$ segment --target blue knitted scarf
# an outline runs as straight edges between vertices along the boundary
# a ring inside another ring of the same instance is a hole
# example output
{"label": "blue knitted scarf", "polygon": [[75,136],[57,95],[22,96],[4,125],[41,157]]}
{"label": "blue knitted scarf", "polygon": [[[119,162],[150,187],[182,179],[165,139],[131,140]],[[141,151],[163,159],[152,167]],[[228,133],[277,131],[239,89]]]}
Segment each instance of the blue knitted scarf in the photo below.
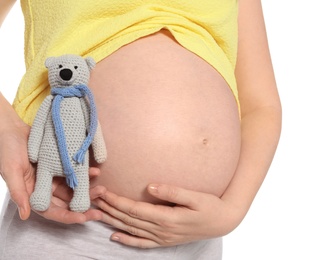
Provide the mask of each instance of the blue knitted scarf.
{"label": "blue knitted scarf", "polygon": [[77,85],[70,87],[57,87],[51,89],[51,93],[54,97],[52,105],[52,118],[55,130],[59,152],[61,159],[63,169],[66,176],[67,185],[73,189],[78,185],[78,182],[68,154],[66,139],[62,122],[60,115],[60,104],[64,98],[73,97],[83,98],[83,97],[87,96],[89,101],[90,107],[90,125],[88,130],[88,134],[83,143],[81,147],[73,157],[73,160],[79,163],[83,163],[85,154],[92,142],[97,128],[97,116],[96,107],[92,93],[89,88],[85,85]]}

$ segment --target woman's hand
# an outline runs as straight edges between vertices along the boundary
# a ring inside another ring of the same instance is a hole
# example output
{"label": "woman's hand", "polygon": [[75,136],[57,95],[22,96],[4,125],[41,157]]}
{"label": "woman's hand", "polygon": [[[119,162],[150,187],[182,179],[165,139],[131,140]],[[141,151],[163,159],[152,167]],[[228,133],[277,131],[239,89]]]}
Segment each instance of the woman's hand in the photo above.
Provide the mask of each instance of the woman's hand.
{"label": "woman's hand", "polygon": [[[8,119],[3,121],[0,130],[0,172],[7,185],[11,198],[16,204],[19,210],[20,218],[25,221],[30,216],[31,210],[29,200],[29,198],[34,189],[35,181],[35,167],[29,161],[27,151],[27,142],[30,130],[29,126],[21,121],[12,122],[12,121]],[[89,220],[100,219],[101,216],[99,211],[95,210],[89,210],[84,213],[71,212],[68,208],[68,203],[70,200],[71,192],[67,189],[63,179],[54,179],[53,188],[53,194],[51,206],[47,211],[37,213],[48,219],[64,223],[81,223]],[[96,168],[90,168],[90,176],[92,177],[99,174],[99,170]]]}
{"label": "woman's hand", "polygon": [[[103,214],[98,210],[94,209],[90,209],[83,213],[74,212],[69,210],[69,204],[72,198],[73,194],[72,189],[67,185],[64,177],[57,177],[53,179],[52,197],[50,207],[46,211],[40,212],[35,212],[47,219],[67,224],[82,223],[93,220],[100,220]],[[91,179],[100,175],[100,170],[94,166],[89,169],[89,175]]]}
{"label": "woman's hand", "polygon": [[148,192],[155,197],[168,202],[175,204],[174,206],[155,205],[143,202],[138,202],[122,197],[116,195],[108,191],[103,186],[98,186],[91,190],[91,198],[94,204],[104,211],[101,220],[125,232],[116,232],[112,234],[111,239],[129,246],[144,248],[164,247],[177,245],[198,240],[222,236],[232,231],[241,221],[243,217],[243,213],[231,202],[223,200],[213,195],[209,194],[192,191],[173,186],[152,184],[148,186]]}
{"label": "woman's hand", "polygon": [[2,121],[2,125],[0,131],[0,173],[7,185],[12,199],[18,207],[21,220],[26,220],[29,216],[31,211],[29,201],[29,195],[33,191],[35,179],[34,175],[35,171],[33,165],[29,162],[27,152],[27,141],[30,130],[30,127],[21,121],[17,125],[8,120]]}

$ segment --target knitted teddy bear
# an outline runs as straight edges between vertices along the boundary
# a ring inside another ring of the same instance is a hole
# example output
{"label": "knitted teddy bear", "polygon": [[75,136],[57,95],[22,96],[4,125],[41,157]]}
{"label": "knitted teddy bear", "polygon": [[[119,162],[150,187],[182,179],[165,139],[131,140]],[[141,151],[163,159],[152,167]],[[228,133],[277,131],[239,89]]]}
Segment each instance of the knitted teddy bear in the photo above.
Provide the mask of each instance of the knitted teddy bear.
{"label": "knitted teddy bear", "polygon": [[37,211],[43,211],[47,210],[50,204],[52,193],[52,179],[56,176],[64,176],[69,187],[73,189],[73,197],[70,203],[70,210],[78,212],[84,212],[88,210],[90,206],[89,185],[89,154],[88,149],[91,143],[96,163],[101,163],[105,161],[106,157],[106,149],[101,129],[97,119],[96,109],[93,95],[87,86],[91,71],[95,65],[94,60],[89,57],[84,59],[80,56],[69,54],[57,57],[50,57],[46,59],[45,65],[48,69],[48,77],[51,88],[51,93],[42,103],[37,113],[32,126],[28,142],[28,150],[29,160],[33,163],[37,163],[37,168],[35,189],[31,196],[30,201],[31,207]]}

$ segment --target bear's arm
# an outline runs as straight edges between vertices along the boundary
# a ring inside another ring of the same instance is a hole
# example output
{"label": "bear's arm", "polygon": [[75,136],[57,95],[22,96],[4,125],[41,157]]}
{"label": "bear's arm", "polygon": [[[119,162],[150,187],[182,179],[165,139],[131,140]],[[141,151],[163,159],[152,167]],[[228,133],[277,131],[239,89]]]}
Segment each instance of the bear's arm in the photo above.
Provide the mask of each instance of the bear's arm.
{"label": "bear's arm", "polygon": [[87,105],[87,100],[84,98],[80,98],[80,102],[82,110],[84,116],[85,124],[86,129],[88,130],[90,122],[89,118],[90,118],[89,114],[90,110],[88,104]]}
{"label": "bear's arm", "polygon": [[105,143],[101,127],[101,126],[98,120],[98,125],[96,131],[96,133],[92,142],[92,146],[94,155],[94,157],[97,163],[101,163],[105,162],[107,156],[107,152]]}
{"label": "bear's arm", "polygon": [[28,153],[29,159],[32,163],[36,163],[38,159],[38,156],[44,132],[45,124],[47,120],[48,115],[51,109],[51,108],[53,97],[54,96],[50,95],[45,98],[40,107],[35,117],[33,124],[31,128],[29,137],[28,142]]}
{"label": "bear's arm", "polygon": [[[102,163],[106,160],[107,154],[106,148],[100,124],[98,120],[98,124],[97,128],[96,133],[92,142],[92,147],[95,160],[98,163]],[[80,101],[81,101],[81,105],[83,112],[85,120],[86,127],[88,130],[90,124],[89,107],[87,103],[88,102],[85,98],[81,98]]]}

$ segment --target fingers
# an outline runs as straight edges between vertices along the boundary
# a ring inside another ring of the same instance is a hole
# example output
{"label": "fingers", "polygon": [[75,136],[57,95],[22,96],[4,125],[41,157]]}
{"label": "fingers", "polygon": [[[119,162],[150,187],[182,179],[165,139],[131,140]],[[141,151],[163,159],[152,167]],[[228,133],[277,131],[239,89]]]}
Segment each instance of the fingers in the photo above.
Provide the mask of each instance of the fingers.
{"label": "fingers", "polygon": [[113,208],[101,199],[95,199],[93,202],[94,204],[103,210],[101,221],[110,225],[120,230],[128,233],[129,234],[118,232],[112,235],[111,238],[116,241],[127,245],[145,248],[151,248],[160,246],[166,243],[163,239],[165,237],[164,230],[156,224],[142,220],[133,218],[128,215]]}
{"label": "fingers", "polygon": [[[100,198],[106,202],[106,203],[112,207],[106,208],[106,210],[111,210],[110,214],[120,219],[126,218],[125,222],[129,221],[128,216],[134,219],[138,219],[143,220],[148,222],[157,223],[163,222],[166,217],[170,218],[172,215],[173,208],[168,206],[154,205],[149,203],[143,202],[137,202],[127,198],[115,195],[115,194],[108,191],[102,186],[97,186],[92,189],[90,195],[92,201],[96,198]],[[126,215],[119,215],[123,213]]]}
{"label": "fingers", "polygon": [[71,224],[82,223],[86,222],[86,218],[84,214],[68,211],[68,210],[57,207],[50,207],[47,211],[41,212],[36,212],[40,215],[47,219],[66,224]]}
{"label": "fingers", "polygon": [[141,202],[136,202],[127,198],[121,197],[109,192],[102,186],[98,186],[91,190],[91,195],[92,203],[103,210],[102,221],[110,225],[135,236],[155,241],[155,244],[162,244],[161,238],[164,231],[161,227],[160,223],[166,222],[166,219],[172,219],[172,208],[165,206],[159,206]]}
{"label": "fingers", "polygon": [[200,193],[193,191],[173,186],[166,185],[160,184],[150,184],[147,189],[150,194],[155,197],[161,200],[170,202],[187,207],[194,210],[197,209],[200,195]]}
{"label": "fingers", "polygon": [[[67,202],[71,202],[70,201],[73,195],[73,190],[69,188],[70,187],[66,185],[66,182],[64,177],[55,177],[53,180],[53,187],[52,191],[54,196]],[[90,167],[89,170],[89,177],[92,178],[98,177],[100,174],[100,169],[96,167]]]}
{"label": "fingers", "polygon": [[128,246],[140,248],[145,249],[161,247],[162,246],[158,243],[152,240],[144,238],[132,236],[127,234],[121,233],[113,233],[110,240],[115,241]]}
{"label": "fingers", "polygon": [[[119,219],[106,212],[103,212],[102,216],[101,221],[110,225],[122,231],[124,231],[132,235],[132,236],[144,238],[149,239],[153,241],[159,241],[160,239],[155,235],[154,231],[156,231],[154,226],[155,225],[146,223],[146,222],[142,223],[142,221],[135,219],[127,220],[127,222],[123,221],[127,219],[124,216],[123,220]],[[146,228],[141,228],[142,226]]]}
{"label": "fingers", "polygon": [[12,200],[14,201],[18,208],[20,217],[23,220],[27,220],[30,215],[31,210],[29,202],[29,192],[22,174],[17,171],[13,172],[7,174],[10,174],[10,178],[6,178],[4,173],[2,174],[5,181],[6,181],[9,192]]}
{"label": "fingers", "polygon": [[98,210],[94,209],[90,209],[87,211],[83,213],[74,212],[69,210],[67,204],[60,203],[56,203],[56,199],[55,199],[47,210],[43,212],[35,212],[38,214],[49,220],[50,220],[66,224],[81,224],[88,221],[97,220],[95,221],[101,220],[102,216],[102,212]]}
{"label": "fingers", "polygon": [[11,198],[15,203],[17,205],[20,217],[23,220],[27,220],[30,215],[31,209],[30,209],[28,193],[26,191],[25,187],[17,185],[15,187],[10,189],[10,188],[8,185]]}
{"label": "fingers", "polygon": [[[52,191],[53,195],[50,207],[44,212],[36,212],[40,215],[47,219],[67,224],[82,223],[93,220],[100,220],[102,216],[102,212],[98,210],[94,209],[90,209],[83,213],[74,212],[69,210],[69,203],[73,196],[73,190],[68,187],[64,177],[55,177],[53,180],[53,186]],[[96,177],[100,175],[100,169],[96,167],[89,167],[89,177],[92,178]]]}
{"label": "fingers", "polygon": [[[90,195],[93,204],[97,206],[110,215],[116,219],[112,219],[108,218],[107,223],[121,229],[127,231],[123,224],[130,226],[137,226],[143,228],[148,228],[148,219],[142,222],[143,217],[138,211],[138,207],[144,206],[146,207],[145,203],[136,202],[116,195],[107,191],[103,186],[97,186],[91,190]],[[119,222],[115,221],[119,219]],[[111,223],[108,222],[111,221]]]}
{"label": "fingers", "polygon": [[40,212],[35,212],[38,214],[49,220],[50,220],[66,224],[76,224],[76,223],[80,224],[88,221],[95,220],[101,220],[102,216],[102,211],[95,209],[90,209],[83,213],[75,212],[69,210],[69,202],[71,201],[73,192],[71,190],[65,183],[64,177],[59,178],[55,178],[53,186],[53,195],[51,199],[51,203],[49,207],[46,211]]}
{"label": "fingers", "polygon": [[89,177],[91,178],[98,177],[100,174],[100,169],[96,167],[90,167],[89,170]]}
{"label": "fingers", "polygon": [[[112,235],[110,239],[129,246],[143,248],[151,248],[165,246],[170,246],[194,240],[194,232],[196,220],[199,216],[196,210],[192,210],[186,206],[179,205],[174,207],[168,206],[158,205],[142,202],[137,202],[124,197],[118,196],[108,191],[103,186],[97,186],[91,190],[91,197],[93,204],[103,210],[102,221],[127,233],[117,232]],[[160,185],[157,192],[161,198],[174,203],[189,204],[193,201],[191,198],[185,199],[190,195],[195,195],[199,204],[199,194],[195,194],[195,192],[179,189],[175,187]]]}
{"label": "fingers", "polygon": [[53,198],[55,197],[59,199],[64,202],[70,202],[73,195],[73,191],[66,183],[66,181],[64,177],[55,177],[53,180],[52,190]]}

